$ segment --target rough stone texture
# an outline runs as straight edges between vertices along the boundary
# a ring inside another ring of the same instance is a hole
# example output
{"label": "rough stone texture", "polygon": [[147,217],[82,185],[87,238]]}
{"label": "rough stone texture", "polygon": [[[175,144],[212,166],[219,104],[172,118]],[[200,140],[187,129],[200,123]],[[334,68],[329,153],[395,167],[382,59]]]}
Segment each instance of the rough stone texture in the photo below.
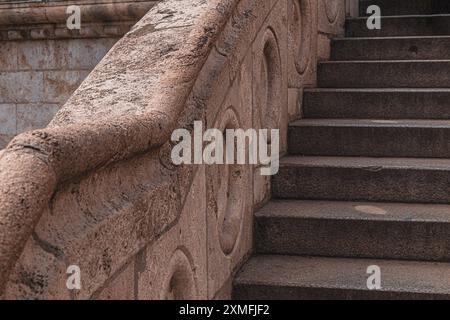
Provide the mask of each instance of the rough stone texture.
{"label": "rough stone texture", "polygon": [[134,285],[135,277],[135,270],[136,268],[134,260],[123,269],[124,270],[119,271],[117,275],[113,277],[105,284],[105,288],[101,290],[98,294],[93,294],[93,299],[102,300],[133,300],[135,291]]}

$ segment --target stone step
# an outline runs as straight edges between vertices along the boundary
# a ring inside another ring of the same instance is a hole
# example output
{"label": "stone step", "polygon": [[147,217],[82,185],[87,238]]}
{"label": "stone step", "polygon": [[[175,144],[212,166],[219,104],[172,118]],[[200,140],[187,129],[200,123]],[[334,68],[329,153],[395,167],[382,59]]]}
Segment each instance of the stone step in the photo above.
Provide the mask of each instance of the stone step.
{"label": "stone step", "polygon": [[338,38],[332,40],[332,51],[331,59],[337,61],[362,60],[429,60],[450,59],[450,36],[433,36],[431,37],[397,37],[375,38]]}
{"label": "stone step", "polygon": [[440,13],[450,13],[450,2],[446,0],[381,0],[360,0],[360,16],[367,16],[367,10],[368,6],[373,5],[379,6],[381,10],[381,14],[384,16],[399,15],[426,15]]}
{"label": "stone step", "polygon": [[255,237],[256,251],[261,254],[313,255],[318,256],[398,259],[440,261],[450,261],[450,205],[357,202],[280,200],[270,202],[255,215]]}
{"label": "stone step", "polygon": [[367,27],[367,17],[350,18],[346,20],[346,37],[383,37],[406,36],[427,36],[450,35],[450,15],[444,14],[438,15],[422,15],[400,16],[390,16],[381,18],[381,28],[372,30]]}
{"label": "stone step", "polygon": [[[270,300],[274,299],[285,300],[324,299],[450,299],[450,264],[446,263],[385,260],[329,258],[274,255],[253,256],[244,266],[234,281],[233,292],[233,298],[248,300]],[[369,290],[367,284],[369,276],[367,272],[369,266],[378,266],[381,271],[381,290]]]}
{"label": "stone step", "polygon": [[304,91],[303,104],[303,116],[306,118],[335,118],[384,119],[450,119],[450,89],[307,89]]}
{"label": "stone step", "polygon": [[445,158],[450,158],[450,120],[375,120],[353,119],[301,119],[290,124],[288,132],[288,145],[289,153],[293,155],[324,156],[353,156],[386,157]]}
{"label": "stone step", "polygon": [[319,63],[318,68],[318,87],[327,88],[450,88],[450,60],[391,60],[387,61],[331,61]]}
{"label": "stone step", "polygon": [[386,202],[431,203],[450,203],[450,160],[446,159],[383,158],[351,157],[312,157],[291,156],[280,159],[280,172],[272,178],[272,195],[276,199],[330,200],[351,201]]}

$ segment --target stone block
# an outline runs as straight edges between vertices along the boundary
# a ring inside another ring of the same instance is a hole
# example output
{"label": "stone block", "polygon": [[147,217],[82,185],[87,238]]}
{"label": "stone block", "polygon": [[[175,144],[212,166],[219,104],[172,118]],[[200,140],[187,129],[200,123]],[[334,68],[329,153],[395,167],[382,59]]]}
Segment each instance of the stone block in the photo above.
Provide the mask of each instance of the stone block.
{"label": "stone block", "polygon": [[[43,297],[50,299],[69,300],[72,298],[75,291],[69,290],[66,285],[68,274],[66,273],[68,266],[63,260],[59,251],[48,243],[44,241],[35,233],[28,241],[17,263],[12,272],[3,297],[4,299],[9,300],[23,299],[28,300],[43,299]],[[83,272],[81,275],[81,284],[83,287]]]}
{"label": "stone block", "polygon": [[3,71],[16,71],[17,69],[17,42],[4,41],[1,43],[0,50],[0,72]]}
{"label": "stone block", "polygon": [[9,135],[5,135],[0,133],[0,150],[6,147],[13,137],[14,136]]}
{"label": "stone block", "polygon": [[47,126],[59,109],[59,105],[55,104],[38,104],[34,103],[32,104],[17,104],[17,133],[21,133],[26,131],[43,128]]}
{"label": "stone block", "polygon": [[[44,213],[35,229],[36,234],[45,242],[58,250],[68,264],[78,265],[81,269],[83,282],[82,289],[73,293],[75,299],[89,299],[102,288],[106,282],[117,274],[130,260],[135,254],[164,234],[175,224],[181,211],[180,200],[176,188],[176,178],[167,177],[167,172],[161,166],[157,151],[128,160],[113,164],[78,181],[73,181],[59,188],[54,197],[51,205],[52,213]],[[58,219],[54,219],[53,211],[58,213]]]}
{"label": "stone block", "polygon": [[[59,60],[65,60],[68,69],[77,70],[92,70],[106,54],[118,39],[110,38],[101,38],[99,39],[75,39],[66,41],[63,43],[59,42],[58,54]],[[64,68],[64,64],[60,66]]]}
{"label": "stone block", "polygon": [[11,136],[16,134],[16,105],[12,104],[0,104],[0,134]]}
{"label": "stone block", "polygon": [[45,88],[44,93],[44,101],[51,103],[57,103],[64,104],[77,88],[89,73],[89,71],[69,70],[71,71],[44,71],[44,84]]}
{"label": "stone block", "polygon": [[3,102],[26,103],[43,101],[44,84],[43,79],[43,73],[38,71],[32,71],[28,72],[4,72],[0,73],[0,97],[2,97]]}
{"label": "stone block", "polygon": [[17,43],[18,57],[18,68],[21,70],[49,70],[57,68],[57,62],[56,57],[55,46],[53,41],[25,41]]}

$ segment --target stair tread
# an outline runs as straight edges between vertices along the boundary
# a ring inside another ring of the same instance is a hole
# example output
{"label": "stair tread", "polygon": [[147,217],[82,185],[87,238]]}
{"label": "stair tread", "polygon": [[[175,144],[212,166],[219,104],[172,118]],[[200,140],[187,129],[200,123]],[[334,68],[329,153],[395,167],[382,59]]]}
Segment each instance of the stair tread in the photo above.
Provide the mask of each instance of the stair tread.
{"label": "stair tread", "polygon": [[334,167],[351,168],[373,170],[380,170],[384,168],[405,169],[438,170],[450,170],[450,159],[424,158],[411,158],[361,157],[335,156],[287,156],[280,159],[280,166],[318,167]]}
{"label": "stair tread", "polygon": [[343,88],[313,88],[304,90],[303,103],[302,110],[304,119],[372,119],[376,120],[385,119],[389,120],[398,119],[418,119],[423,120],[427,119],[446,120],[450,120],[450,90],[446,88]]}
{"label": "stair tread", "polygon": [[373,202],[338,201],[303,200],[273,200],[268,203],[255,214],[255,218],[287,218],[310,219],[349,220],[391,221],[416,222],[429,222],[450,223],[450,205],[440,204],[389,203]]}
{"label": "stair tread", "polygon": [[[450,14],[413,14],[409,15],[395,15],[383,16],[379,17],[383,20],[384,19],[402,19],[404,20],[410,18],[429,18],[442,17],[446,17],[450,18]],[[360,17],[349,17],[345,20],[350,21],[367,21],[367,16],[365,16]]]}
{"label": "stair tread", "polygon": [[377,0],[359,0],[359,11],[361,16],[368,16],[372,14],[367,12],[368,7],[372,5],[376,5],[380,7],[382,15],[387,15],[385,16],[394,15],[429,14],[441,14],[448,13],[449,9],[448,5],[444,1],[446,0]]}
{"label": "stair tread", "polygon": [[446,13],[447,14],[424,14],[402,15],[387,15],[381,16],[381,23],[382,27],[379,29],[371,29],[367,28],[367,17],[356,17],[348,18],[346,22],[346,35],[349,37],[382,37],[405,36],[419,36],[450,35],[450,14]]}
{"label": "stair tread", "polygon": [[349,60],[331,61],[333,60],[319,62],[319,64],[324,65],[348,64],[363,64],[361,63],[368,64],[394,64],[392,63],[401,64],[416,64],[420,63],[421,64],[444,63],[450,63],[450,59],[434,59],[430,60]]}
{"label": "stair tread", "polygon": [[449,59],[450,37],[447,35],[443,36],[409,36],[387,37],[370,37],[338,38],[332,40],[331,61],[355,61],[362,60],[379,61],[400,60],[404,61],[419,60],[424,60],[428,61],[437,60]]}
{"label": "stair tread", "polygon": [[450,88],[450,81],[448,77],[448,73],[450,69],[450,60],[374,60],[328,61],[318,63],[318,87],[329,88],[391,88],[395,87],[404,88],[418,87],[427,88],[433,87],[438,88]]}
{"label": "stair tread", "polygon": [[307,126],[311,127],[315,126],[344,127],[400,127],[423,128],[450,128],[450,120],[438,120],[402,119],[396,120],[374,119],[302,119],[293,122],[289,125],[294,127]]}
{"label": "stair tread", "polygon": [[450,39],[450,35],[425,35],[421,36],[420,35],[416,36],[396,36],[374,37],[350,37],[334,38],[331,40],[336,42],[343,41],[358,41],[365,40],[363,41],[371,40],[369,41],[390,40],[411,40],[432,39]]}
{"label": "stair tread", "polygon": [[239,286],[252,285],[261,285],[291,287],[302,287],[332,289],[368,290],[367,285],[367,268],[372,265],[376,265],[381,268],[382,284],[380,291],[389,292],[408,292],[413,293],[450,294],[450,263],[367,259],[332,258],[274,255],[253,256],[242,269],[235,279],[235,285]]}
{"label": "stair tread", "polygon": [[450,88],[306,88],[304,92],[320,93],[321,92],[342,92],[349,93],[347,92],[368,93],[380,93],[387,92],[385,93],[398,92],[402,92],[400,93],[409,92],[414,93],[418,92],[422,92],[426,93],[431,92],[437,92],[435,93],[443,92],[445,93],[450,92]]}

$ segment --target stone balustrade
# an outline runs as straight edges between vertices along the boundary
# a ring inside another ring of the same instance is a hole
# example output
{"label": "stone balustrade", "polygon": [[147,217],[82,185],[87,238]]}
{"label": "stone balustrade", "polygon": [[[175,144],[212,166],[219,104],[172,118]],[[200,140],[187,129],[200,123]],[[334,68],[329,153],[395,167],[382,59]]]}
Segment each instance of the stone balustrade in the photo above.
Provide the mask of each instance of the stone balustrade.
{"label": "stone balustrade", "polygon": [[[287,121],[301,116],[302,88],[315,86],[317,62],[329,58],[330,38],[342,34],[346,12],[351,12],[343,0],[167,0],[155,6],[116,44],[87,77],[54,118],[47,128],[19,135],[0,154],[0,280],[5,298],[109,299],[199,299],[230,298],[233,276],[252,251],[252,218],[254,210],[261,207],[270,196],[270,177],[262,176],[257,166],[240,165],[230,166],[173,166],[170,157],[170,135],[175,128],[193,130],[193,121],[202,121],[205,128],[275,128],[280,129],[282,153],[286,151]],[[68,290],[66,269],[71,265],[80,266],[82,290]]]}

